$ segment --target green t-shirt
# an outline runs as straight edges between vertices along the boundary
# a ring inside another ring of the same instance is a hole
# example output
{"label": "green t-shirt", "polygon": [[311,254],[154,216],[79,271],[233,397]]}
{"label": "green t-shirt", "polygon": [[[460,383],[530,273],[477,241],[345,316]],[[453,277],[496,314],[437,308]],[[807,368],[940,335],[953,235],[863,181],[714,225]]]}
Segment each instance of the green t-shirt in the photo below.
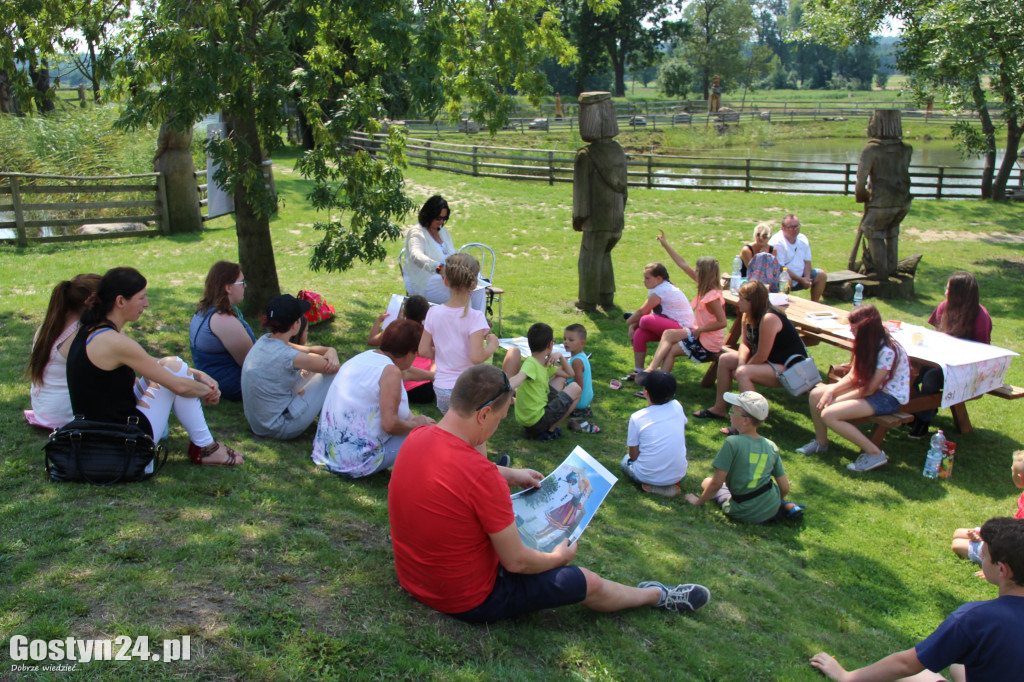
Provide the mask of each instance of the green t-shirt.
{"label": "green t-shirt", "polygon": [[558,370],[558,366],[543,366],[531,355],[524,360],[521,369],[526,375],[526,379],[518,388],[516,392],[515,415],[517,422],[526,427],[533,426],[543,417],[548,398],[549,386],[548,382]]}
{"label": "green t-shirt", "polygon": [[[773,478],[778,478],[785,475],[778,448],[771,440],[761,437],[755,438],[743,434],[728,436],[713,462],[714,468],[727,472],[726,484],[731,494],[736,495],[752,492]],[[754,498],[740,502],[732,498],[723,504],[723,512],[736,521],[750,523],[761,523],[773,517],[777,512],[781,502],[781,496],[776,483],[772,482],[772,488]]]}

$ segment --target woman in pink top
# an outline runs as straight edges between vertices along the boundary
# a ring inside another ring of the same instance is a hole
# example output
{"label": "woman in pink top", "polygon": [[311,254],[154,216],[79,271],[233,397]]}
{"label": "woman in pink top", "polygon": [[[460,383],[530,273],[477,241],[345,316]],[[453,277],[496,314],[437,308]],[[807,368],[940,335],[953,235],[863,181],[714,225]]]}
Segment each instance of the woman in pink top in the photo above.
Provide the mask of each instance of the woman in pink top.
{"label": "woman in pink top", "polygon": [[721,283],[720,268],[716,259],[707,256],[698,258],[695,270],[669,244],[663,230],[659,230],[658,240],[676,264],[692,279],[697,283],[697,293],[691,302],[694,313],[694,327],[665,331],[647,371],[658,369],[671,370],[676,356],[685,355],[697,363],[706,362],[723,348],[726,319]]}
{"label": "woman in pink top", "polygon": [[[430,359],[416,355],[411,367],[402,372],[403,384],[408,396],[409,402],[419,404],[434,402],[435,396],[432,383],[436,372],[436,364]],[[417,322],[422,325],[430,308],[430,304],[424,296],[413,295],[406,298],[401,310],[399,319],[407,319]],[[383,333],[380,329],[388,315],[386,311],[376,319],[368,335],[367,344],[371,346],[380,346],[382,341]]]}
{"label": "woman in pink top", "polygon": [[[980,302],[979,287],[976,279],[970,272],[958,271],[952,274],[947,283],[944,300],[935,309],[928,320],[937,330],[958,338],[985,344],[991,343],[992,320],[989,313]],[[944,386],[944,375],[939,367],[931,367],[921,372],[916,381],[919,395],[929,395],[941,392]],[[930,423],[937,414],[937,408],[916,413],[909,435],[911,439],[921,439],[928,435]]]}

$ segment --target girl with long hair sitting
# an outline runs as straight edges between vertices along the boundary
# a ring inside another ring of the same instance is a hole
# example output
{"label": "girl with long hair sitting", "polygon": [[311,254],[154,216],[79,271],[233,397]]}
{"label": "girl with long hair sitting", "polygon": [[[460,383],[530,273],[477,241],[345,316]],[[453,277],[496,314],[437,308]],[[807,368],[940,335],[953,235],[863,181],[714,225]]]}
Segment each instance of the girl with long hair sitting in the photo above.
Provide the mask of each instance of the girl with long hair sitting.
{"label": "girl with long hair sitting", "polygon": [[43,323],[36,332],[26,372],[31,380],[31,411],[26,411],[26,417],[32,424],[52,429],[58,428],[74,419],[68,388],[66,358],[72,340],[79,328],[81,315],[86,306],[86,301],[94,294],[102,276],[89,273],[77,275],[71,279],[60,282],[53,289]]}
{"label": "girl with long hair sitting", "polygon": [[187,431],[191,441],[188,450],[191,461],[196,464],[215,465],[238,465],[243,463],[241,454],[216,442],[207,426],[201,405],[218,403],[220,393],[217,382],[201,371],[189,368],[179,357],[153,358],[136,342],[122,332],[126,323],[137,321],[148,306],[146,279],[133,267],[112,268],[104,275],[81,317],[81,326],[68,350],[67,361],[68,388],[74,414],[92,420],[119,424],[135,417],[157,442],[167,435],[169,416],[172,410]]}
{"label": "girl with long hair sitting", "polygon": [[864,305],[854,309],[849,318],[854,341],[851,357],[851,370],[835,384],[818,384],[809,394],[810,410],[815,430],[815,439],[796,451],[802,454],[814,454],[828,452],[827,430],[832,430],[861,449],[861,453],[847,468],[854,471],[868,471],[887,463],[887,457],[880,447],[876,445],[849,420],[894,413],[909,400],[910,367],[907,354],[900,344],[893,339],[885,328],[878,310],[872,305]]}
{"label": "girl with long hair sitting", "polygon": [[245,292],[244,276],[239,264],[227,261],[218,261],[212,265],[206,277],[203,295],[191,320],[189,331],[190,347],[194,366],[210,375],[218,382],[223,398],[234,401],[241,400],[241,369],[247,354],[255,342],[255,335],[242,316],[237,306],[243,300]]}
{"label": "girl with long hair sitting", "polygon": [[[955,337],[986,344],[991,343],[992,321],[990,314],[980,302],[978,282],[970,272],[958,271],[952,274],[947,283],[944,301],[939,304],[928,319],[928,323],[940,331]],[[929,395],[941,392],[944,386],[944,373],[939,367],[929,367],[920,373],[917,380],[919,395]],[[909,437],[918,440],[928,435],[930,423],[937,413],[937,408],[916,413]]]}

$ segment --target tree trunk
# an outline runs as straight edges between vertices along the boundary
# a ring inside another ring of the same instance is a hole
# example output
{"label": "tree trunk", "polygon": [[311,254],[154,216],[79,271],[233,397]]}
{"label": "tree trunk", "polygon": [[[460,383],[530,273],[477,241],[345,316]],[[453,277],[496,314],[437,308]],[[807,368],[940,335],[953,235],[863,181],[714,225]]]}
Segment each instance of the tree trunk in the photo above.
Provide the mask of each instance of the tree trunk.
{"label": "tree trunk", "polygon": [[0,69],[0,114],[9,114],[18,115],[19,112],[14,92],[13,84],[7,72]]}
{"label": "tree trunk", "polygon": [[[263,309],[268,301],[280,291],[269,224],[269,212],[256,210],[260,198],[247,190],[244,183],[240,181],[233,186],[239,255],[239,262],[244,273],[247,286],[244,309],[251,314]],[[228,123],[233,129],[231,134],[250,150],[245,164],[261,173],[262,165],[261,145],[256,122],[249,110],[242,114],[228,116]],[[261,186],[256,192],[264,191]]]}
{"label": "tree trunk", "polygon": [[302,148],[307,151],[312,151],[315,147],[315,143],[313,135],[313,130],[309,123],[307,118],[301,106],[296,101],[296,107],[298,127],[300,133]]}
{"label": "tree trunk", "polygon": [[96,61],[95,44],[91,42],[89,43],[90,63],[90,73],[89,78],[92,84],[94,103],[98,104],[100,101],[100,80],[97,74],[96,67]]}
{"label": "tree trunk", "polygon": [[614,76],[613,95],[619,97],[625,96],[626,92],[624,83],[625,65],[625,53],[619,49],[617,42],[613,38],[606,43],[609,56],[613,66]]}
{"label": "tree trunk", "polygon": [[32,66],[29,67],[29,76],[33,86],[39,92],[38,101],[39,111],[43,113],[47,113],[55,110],[55,105],[52,99],[48,95],[50,88],[50,76],[47,61],[43,60],[41,67],[37,69]]}
{"label": "tree trunk", "polygon": [[986,97],[979,80],[975,79],[972,89],[972,94],[981,124],[982,132],[986,142],[986,151],[984,155],[984,163],[981,187],[981,197],[987,199],[992,198],[992,187],[996,156],[996,148],[995,131],[987,105]]}
{"label": "tree trunk", "polygon": [[1016,115],[1011,113],[1012,109],[1004,109],[1004,121],[1007,127],[1006,146],[1005,153],[992,189],[992,198],[996,200],[1004,200],[1006,196],[1006,186],[1015,164],[1017,158],[1022,132],[1022,128]]}

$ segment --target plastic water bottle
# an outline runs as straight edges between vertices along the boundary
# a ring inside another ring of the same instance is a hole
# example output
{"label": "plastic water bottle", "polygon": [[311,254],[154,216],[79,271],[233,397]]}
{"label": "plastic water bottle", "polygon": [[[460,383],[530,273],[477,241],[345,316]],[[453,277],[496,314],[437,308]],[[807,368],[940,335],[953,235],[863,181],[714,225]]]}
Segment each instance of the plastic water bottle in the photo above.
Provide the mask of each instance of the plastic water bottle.
{"label": "plastic water bottle", "polygon": [[792,280],[787,268],[783,268],[779,278],[778,286],[780,293],[789,294],[792,288]]}
{"label": "plastic water bottle", "polygon": [[930,448],[927,454],[925,465],[922,473],[924,477],[934,479],[938,477],[941,463],[946,451],[946,440],[943,433],[940,429],[936,434],[932,436],[930,443]]}
{"label": "plastic water bottle", "polygon": [[732,294],[737,294],[740,287],[741,274],[743,263],[741,258],[738,254],[733,261],[730,282],[730,290]]}
{"label": "plastic water bottle", "polygon": [[863,298],[864,287],[862,283],[858,282],[855,286],[854,290],[853,305],[855,308],[860,306],[862,304]]}

